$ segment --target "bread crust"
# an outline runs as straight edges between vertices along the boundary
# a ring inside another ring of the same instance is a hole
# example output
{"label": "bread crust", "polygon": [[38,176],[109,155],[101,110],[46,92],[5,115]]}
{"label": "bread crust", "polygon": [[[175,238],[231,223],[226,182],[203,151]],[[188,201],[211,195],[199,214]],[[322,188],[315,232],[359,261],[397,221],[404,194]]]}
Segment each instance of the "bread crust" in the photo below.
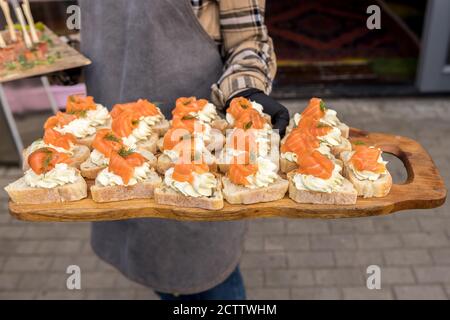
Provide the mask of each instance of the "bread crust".
{"label": "bread crust", "polygon": [[294,173],[291,172],[288,176],[289,182],[289,197],[293,200],[298,203],[324,204],[337,205],[351,205],[356,203],[357,197],[357,193],[352,184],[348,180],[344,180],[344,186],[343,190],[331,193],[311,191],[307,190],[300,190],[296,188],[293,179]]}
{"label": "bread crust", "polygon": [[[342,137],[346,138],[347,139],[349,138],[349,134],[350,130],[349,126],[341,122],[337,127],[341,132]],[[286,135],[290,133],[295,127],[295,124],[294,117],[292,117],[289,122],[289,124],[286,129]]]}
{"label": "bread crust", "polygon": [[187,197],[180,193],[174,190],[165,184],[163,182],[155,191],[155,201],[159,204],[190,208],[199,208],[209,210],[218,210],[222,209],[224,205],[222,191],[221,193],[220,187],[216,189],[212,197],[200,197],[196,198],[192,197]]}
{"label": "bread crust", "polygon": [[259,188],[255,189],[251,189],[244,186],[236,185],[231,182],[228,177],[222,177],[223,191],[224,196],[225,200],[231,204],[250,204],[264,202],[269,202],[278,200],[284,197],[288,189],[288,181],[280,177],[272,184],[267,187]]}
{"label": "bread crust", "polygon": [[56,203],[80,200],[87,197],[87,186],[85,180],[78,174],[76,181],[73,183],[49,189],[47,188],[34,188],[26,185],[24,176],[5,187],[5,189],[12,201],[19,204],[39,204]]}
{"label": "bread crust", "polygon": [[90,158],[81,164],[80,168],[81,174],[84,178],[89,179],[96,179],[97,176],[100,172],[101,171],[107,167],[108,166],[98,166],[92,162]]}
{"label": "bread crust", "polygon": [[381,177],[376,181],[364,180],[359,180],[349,168],[346,163],[344,166],[343,174],[354,186],[357,191],[358,195],[365,198],[376,197],[383,197],[389,194],[390,190],[392,186],[392,177],[390,173],[386,169],[386,174]]}
{"label": "bread crust", "polygon": [[297,169],[298,166],[296,162],[293,162],[281,157],[280,158],[280,171],[284,173],[288,173],[293,170]]}
{"label": "bread crust", "polygon": [[160,137],[164,135],[168,130],[170,126],[169,120],[163,119],[161,121],[153,126],[152,127],[152,131]]}
{"label": "bread crust", "polygon": [[90,187],[92,198],[95,202],[111,202],[127,200],[147,198],[151,200],[154,196],[154,192],[157,187],[161,184],[161,178],[154,172],[147,180],[138,183],[132,186],[103,186],[96,184]]}
{"label": "bread crust", "polygon": [[225,133],[228,127],[228,122],[224,119],[218,118],[220,119],[216,119],[211,122],[211,127],[218,130],[222,132],[222,134],[226,134]]}

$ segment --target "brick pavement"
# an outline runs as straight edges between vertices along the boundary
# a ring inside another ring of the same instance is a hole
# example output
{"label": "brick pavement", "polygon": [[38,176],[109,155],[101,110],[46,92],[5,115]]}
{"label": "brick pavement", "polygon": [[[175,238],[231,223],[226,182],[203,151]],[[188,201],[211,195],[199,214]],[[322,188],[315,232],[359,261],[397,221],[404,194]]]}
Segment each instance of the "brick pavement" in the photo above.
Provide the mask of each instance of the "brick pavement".
{"label": "brick pavement", "polygon": [[[449,204],[437,209],[424,211],[409,211],[383,217],[331,220],[298,220],[278,219],[252,220],[245,244],[245,252],[241,264],[249,299],[448,299],[450,295],[450,219]],[[0,299],[123,299],[157,299],[149,289],[129,281],[114,269],[99,260],[93,253],[89,245],[89,223],[27,223],[14,220],[8,216],[5,192],[0,190]],[[382,131],[409,136],[420,141],[432,155],[448,185],[450,180],[450,140],[450,100],[445,98],[399,98],[395,99],[340,99],[328,100],[340,113],[346,122],[361,129]],[[66,275],[65,268],[70,264],[78,264],[82,270],[82,291],[70,291],[65,288]],[[369,290],[365,288],[366,267],[371,264],[380,265],[382,272],[382,290]],[[0,167],[0,187],[21,174],[19,169]],[[395,181],[405,180],[404,170],[397,159],[389,157]],[[291,111],[301,110],[306,101],[287,101],[287,105]],[[32,131],[29,125],[23,129],[39,134],[39,124]]]}

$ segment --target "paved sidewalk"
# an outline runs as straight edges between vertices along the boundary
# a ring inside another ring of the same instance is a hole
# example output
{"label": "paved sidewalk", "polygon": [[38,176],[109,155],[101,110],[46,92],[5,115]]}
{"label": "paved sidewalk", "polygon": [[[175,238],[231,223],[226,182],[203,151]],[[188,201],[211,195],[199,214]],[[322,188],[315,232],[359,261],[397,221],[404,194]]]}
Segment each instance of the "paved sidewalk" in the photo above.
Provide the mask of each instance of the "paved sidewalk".
{"label": "paved sidewalk", "polygon": [[[333,220],[299,220],[277,219],[252,220],[245,245],[245,252],[241,264],[249,298],[254,299],[450,299],[450,206],[446,205],[438,209],[422,211],[409,211],[383,217]],[[99,260],[93,253],[89,245],[89,223],[27,223],[14,220],[7,213],[7,199],[3,187],[21,174],[19,169],[0,167],[0,299],[100,299],[156,299],[155,295],[148,289],[129,281],[114,269]],[[405,98],[401,99],[329,99],[328,104],[336,109],[347,123],[365,130],[373,130],[408,136],[420,141],[431,154],[448,186],[450,181],[450,98]],[[65,288],[66,279],[65,268],[71,264],[78,264],[82,270],[82,290],[70,291]],[[366,267],[372,264],[380,265],[382,274],[382,290],[366,290]],[[400,161],[389,156],[391,170],[397,183],[406,177]],[[30,120],[25,119],[22,128],[26,134],[39,135],[39,123],[30,129]],[[289,101],[285,104],[293,111],[300,111],[305,105],[306,101]]]}

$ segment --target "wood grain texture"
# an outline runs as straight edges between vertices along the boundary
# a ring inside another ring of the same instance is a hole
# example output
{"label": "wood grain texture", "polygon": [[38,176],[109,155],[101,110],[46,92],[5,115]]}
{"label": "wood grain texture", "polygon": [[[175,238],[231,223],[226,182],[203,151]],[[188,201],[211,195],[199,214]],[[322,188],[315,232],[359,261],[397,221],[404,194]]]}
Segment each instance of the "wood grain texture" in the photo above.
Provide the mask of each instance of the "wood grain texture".
{"label": "wood grain texture", "polygon": [[49,55],[56,55],[57,51],[62,55],[54,63],[47,65],[38,65],[28,69],[8,70],[0,74],[0,83],[37,76],[43,75],[55,72],[74,68],[84,66],[91,64],[91,61],[69,45],[60,40],[58,36],[45,26],[44,34],[48,36],[53,42],[54,46],[49,47]]}
{"label": "wood grain texture", "polygon": [[231,205],[227,203],[221,211],[211,211],[199,209],[183,208],[156,204],[153,200],[137,200],[99,204],[87,199],[71,203],[43,205],[20,205],[10,202],[9,207],[11,214],[20,220],[35,221],[96,221],[117,220],[133,218],[159,218],[196,221],[206,220],[210,221],[233,220],[251,218],[276,217],[299,218],[319,218],[324,219],[383,215],[402,210],[413,209],[425,209],[438,207],[445,202],[447,192],[443,181],[432,159],[420,144],[410,138],[379,133],[368,133],[355,129],[351,129],[351,139],[362,141],[379,147],[384,151],[392,154],[401,159],[405,166],[408,174],[407,181],[403,184],[394,184],[389,195],[383,198],[358,199],[357,204],[344,206],[326,205],[298,204],[286,197],[279,201],[249,205]]}

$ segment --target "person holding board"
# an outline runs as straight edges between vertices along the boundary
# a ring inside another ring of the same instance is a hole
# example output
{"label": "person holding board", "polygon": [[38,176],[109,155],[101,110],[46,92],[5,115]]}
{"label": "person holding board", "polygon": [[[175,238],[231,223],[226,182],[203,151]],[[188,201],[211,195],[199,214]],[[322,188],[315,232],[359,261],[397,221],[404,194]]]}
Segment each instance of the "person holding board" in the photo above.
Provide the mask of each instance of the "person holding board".
{"label": "person holding board", "polygon": [[[289,120],[289,114],[286,108],[269,96],[276,71],[276,60],[273,45],[264,22],[265,0],[255,0],[178,0],[152,1],[134,0],[96,1],[80,0],[81,16],[81,50],[93,62],[86,70],[86,82],[89,95],[94,96],[99,103],[109,107],[119,102],[134,101],[140,98],[161,102],[160,107],[166,118],[171,119],[171,112],[177,98],[194,96],[211,100],[213,104],[224,111],[233,97],[241,96],[261,104],[265,113],[270,115],[273,127],[283,135]],[[245,299],[245,290],[238,266],[241,254],[246,227],[245,221],[215,222],[185,222],[162,219],[133,219],[124,221],[96,222],[92,224],[92,247],[98,256],[114,266],[129,278],[156,291],[162,299]]]}

